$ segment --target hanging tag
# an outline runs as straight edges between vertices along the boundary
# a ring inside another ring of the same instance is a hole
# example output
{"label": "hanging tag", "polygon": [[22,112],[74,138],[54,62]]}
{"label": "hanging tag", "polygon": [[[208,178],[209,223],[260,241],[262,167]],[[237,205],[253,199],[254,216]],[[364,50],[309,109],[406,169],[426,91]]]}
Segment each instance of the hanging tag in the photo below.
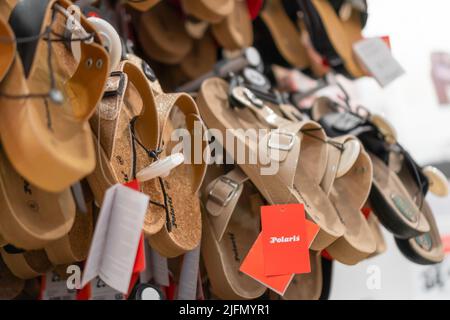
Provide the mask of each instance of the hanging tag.
{"label": "hanging tag", "polygon": [[54,271],[51,271],[42,276],[41,296],[41,300],[77,300],[77,294],[76,290],[69,290],[67,284],[67,280],[63,279]]}
{"label": "hanging tag", "polygon": [[[294,274],[271,276],[266,276],[265,274],[264,265],[265,259],[263,251],[263,243],[262,234],[260,234],[247,255],[240,268],[240,271],[246,274],[255,280],[259,282],[280,295],[283,296],[294,276]],[[306,232],[308,247],[309,248],[319,231],[319,227],[307,219],[305,224],[307,232]]]}
{"label": "hanging tag", "polygon": [[163,257],[156,252],[155,250],[151,250],[151,264],[153,272],[154,279],[157,284],[161,286],[168,287],[170,286],[169,272],[167,258]]}
{"label": "hanging tag", "polygon": [[184,255],[182,265],[178,286],[178,293],[177,300],[196,300],[197,292],[197,287],[199,270],[200,254],[200,246],[193,250],[188,252]]}
{"label": "hanging tag", "polygon": [[91,281],[90,284],[90,292],[91,294],[89,300],[125,300],[125,295],[122,293],[112,288],[105,283],[100,277],[97,277]]}
{"label": "hanging tag", "polygon": [[144,241],[145,261],[146,268],[140,273],[140,282],[146,284],[144,283],[149,283],[153,278],[152,264],[151,261],[151,248],[148,242],[149,241]]}
{"label": "hanging tag", "polygon": [[265,275],[269,276],[278,275],[308,273],[311,271],[309,257],[309,247],[306,234],[306,222],[303,204],[290,204],[288,205],[283,205],[261,206],[261,212],[262,236],[264,259]]}
{"label": "hanging tag", "polygon": [[380,85],[383,88],[405,73],[405,71],[399,63],[393,56],[389,48],[383,40],[377,37],[373,38],[364,39],[355,43],[353,46],[353,50],[356,55],[369,72],[370,72]]}
{"label": "hanging tag", "polygon": [[107,190],[99,216],[95,230],[90,250],[83,274],[82,283],[83,288],[90,281],[98,276],[107,284],[116,290],[126,294],[128,291],[141,235],[149,200],[148,196],[121,185],[115,185]]}

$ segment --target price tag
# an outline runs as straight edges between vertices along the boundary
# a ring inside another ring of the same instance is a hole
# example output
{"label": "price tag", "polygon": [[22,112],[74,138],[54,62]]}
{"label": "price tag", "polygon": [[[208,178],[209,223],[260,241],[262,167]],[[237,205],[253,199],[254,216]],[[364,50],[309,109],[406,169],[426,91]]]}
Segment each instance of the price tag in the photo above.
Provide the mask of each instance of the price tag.
{"label": "price tag", "polygon": [[41,299],[44,300],[76,300],[77,294],[76,290],[69,290],[67,284],[66,280],[61,278],[56,272],[52,271],[42,276]]}

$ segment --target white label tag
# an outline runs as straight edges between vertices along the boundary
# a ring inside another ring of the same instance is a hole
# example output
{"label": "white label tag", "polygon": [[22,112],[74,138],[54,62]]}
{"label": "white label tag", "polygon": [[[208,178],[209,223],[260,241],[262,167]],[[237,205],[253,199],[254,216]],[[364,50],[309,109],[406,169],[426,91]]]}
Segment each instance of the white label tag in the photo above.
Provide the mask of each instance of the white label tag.
{"label": "white label tag", "polygon": [[99,216],[90,250],[84,271],[82,282],[83,287],[98,275],[107,285],[120,292],[126,294],[129,286],[145,216],[149,201],[149,197],[143,194],[122,185],[115,185],[107,190]]}
{"label": "white label tag", "polygon": [[353,46],[353,51],[362,63],[383,88],[406,72],[404,70],[397,60],[393,57],[389,48],[385,42],[380,38],[369,38],[357,42]]}
{"label": "white label tag", "polygon": [[116,290],[115,290],[106,284],[101,278],[97,277],[93,280],[92,280],[90,284],[91,288],[91,295],[90,300],[125,300],[125,295],[120,292]]}
{"label": "white label tag", "polygon": [[197,296],[197,289],[199,268],[200,254],[200,245],[197,248],[193,250],[186,253],[183,258],[182,267],[179,280],[178,291],[178,295],[177,300],[196,300]]}
{"label": "white label tag", "polygon": [[155,282],[159,285],[162,286],[168,287],[170,285],[169,272],[167,258],[163,257],[156,252],[155,250],[151,250],[151,265]]}
{"label": "white label tag", "polygon": [[56,273],[52,271],[44,275],[45,288],[42,293],[42,300],[76,300],[77,294],[76,290],[70,290],[68,289],[66,280],[63,279]]}

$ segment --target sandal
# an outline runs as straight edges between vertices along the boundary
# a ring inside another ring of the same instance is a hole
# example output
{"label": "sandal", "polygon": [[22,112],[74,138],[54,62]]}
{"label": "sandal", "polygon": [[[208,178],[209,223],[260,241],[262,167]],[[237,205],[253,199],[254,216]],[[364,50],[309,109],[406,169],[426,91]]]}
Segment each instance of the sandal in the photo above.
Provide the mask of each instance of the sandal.
{"label": "sandal", "polygon": [[206,21],[210,23],[219,23],[228,16],[232,14],[234,9],[235,4],[235,0],[198,0],[194,1],[190,0],[181,0],[182,8],[186,14],[191,15],[200,20]]}
{"label": "sandal", "polygon": [[202,192],[203,230],[201,252],[213,293],[221,299],[255,299],[259,297],[266,291],[266,287],[245,274],[239,271],[240,265],[260,233],[260,206],[264,204],[262,198],[247,176],[237,167],[225,174],[220,166],[216,165],[208,167],[208,173],[205,179]]}
{"label": "sandal", "polygon": [[10,67],[14,60],[16,49],[16,45],[14,41],[14,35],[11,29],[5,20],[3,20],[3,15],[7,15],[2,13],[2,8],[0,8],[0,39],[8,39],[9,41],[0,41],[0,83],[8,72]]}
{"label": "sandal", "polygon": [[[204,82],[198,95],[197,100],[202,116],[209,127],[217,129],[225,136],[231,135],[235,139],[243,144],[250,157],[258,160],[258,155],[265,154],[271,156],[270,163],[276,163],[279,167],[278,173],[274,175],[263,175],[260,171],[268,167],[261,164],[238,164],[245,173],[252,181],[263,196],[271,204],[279,204],[296,202],[304,204],[308,217],[321,228],[311,247],[314,250],[321,250],[327,247],[344,234],[344,228],[331,202],[319,185],[325,171],[328,152],[325,133],[317,123],[311,121],[293,122],[280,117],[242,86],[229,85],[226,81],[218,78],[211,78]],[[244,130],[267,128],[275,128],[258,143],[242,136]],[[241,108],[230,106],[230,98],[234,100],[237,107],[241,102]],[[242,130],[233,130],[226,133],[227,129],[244,129]],[[233,154],[235,150],[226,150]],[[258,147],[263,149],[258,154]],[[274,144],[274,139],[280,140]]]}
{"label": "sandal", "polygon": [[142,12],[145,12],[149,10],[161,1],[162,0],[127,0],[127,4],[131,7]]}
{"label": "sandal", "polygon": [[376,250],[376,240],[372,233],[368,223],[361,210],[369,195],[372,183],[372,165],[369,156],[360,143],[355,137],[347,135],[332,139],[344,148],[341,150],[331,146],[328,153],[328,158],[327,171],[321,184],[323,189],[329,196],[336,209],[337,212],[345,227],[345,232],[343,236],[331,244],[326,250],[333,258],[342,263],[352,265],[357,263],[366,258]]}
{"label": "sandal", "polygon": [[[246,0],[233,0],[235,3],[233,12],[220,22],[212,25],[212,32],[215,38],[222,47],[228,50],[238,50],[250,47],[253,43],[253,26]],[[195,2],[194,0],[189,2]]]}
{"label": "sandal", "polygon": [[20,295],[25,286],[25,281],[19,278],[12,274],[1,258],[0,259],[0,300],[11,300],[15,298]]}
{"label": "sandal", "polygon": [[58,193],[50,193],[37,188],[25,180],[16,172],[7,158],[3,150],[0,147],[0,219],[2,223],[0,225],[0,233],[4,242],[9,243],[20,248],[30,250],[37,249],[41,249],[47,244],[62,237],[68,233],[74,223],[76,207],[70,188]]}
{"label": "sandal", "polygon": [[[137,24],[139,29],[138,38],[144,52],[148,57],[158,62],[169,64],[178,64],[185,58],[192,49],[193,41],[188,35],[185,29],[183,21],[176,11],[166,2],[162,1],[153,8],[141,15]],[[188,1],[191,2],[199,2],[197,1]]]}
{"label": "sandal", "polygon": [[[70,2],[65,0],[51,1],[43,1],[23,0],[18,3],[12,12],[9,22],[18,40],[38,38],[35,42],[21,42],[18,46],[14,62],[0,86],[0,132],[4,150],[16,170],[31,183],[44,190],[51,192],[60,192],[90,173],[95,165],[95,154],[88,123],[87,122],[102,94],[108,71],[109,58],[94,30],[82,15],[81,25],[89,36],[99,43],[81,41],[81,61],[77,65],[73,57],[60,40],[66,38],[61,34],[65,31],[66,16]],[[67,81],[61,78],[69,74],[70,68],[74,69],[74,75]],[[48,87],[48,77],[50,77],[50,91]]]}
{"label": "sandal", "polygon": [[46,273],[51,270],[53,266],[49,260],[44,250],[31,251],[27,251],[23,253],[8,253],[3,247],[0,251],[2,258],[4,262],[12,273],[17,277],[24,280],[31,279],[38,277]]}

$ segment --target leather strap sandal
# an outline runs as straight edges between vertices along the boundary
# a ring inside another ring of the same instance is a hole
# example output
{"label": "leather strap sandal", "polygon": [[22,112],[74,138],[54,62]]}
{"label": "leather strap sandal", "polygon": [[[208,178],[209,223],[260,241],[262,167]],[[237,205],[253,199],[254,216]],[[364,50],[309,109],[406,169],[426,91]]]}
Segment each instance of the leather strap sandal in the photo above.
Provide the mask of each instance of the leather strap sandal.
{"label": "leather strap sandal", "polygon": [[44,190],[51,192],[61,192],[91,172],[95,165],[95,155],[88,122],[102,94],[108,71],[109,57],[94,29],[82,15],[78,30],[84,30],[84,37],[67,39],[70,41],[80,41],[81,51],[81,61],[76,63],[72,54],[61,40],[66,39],[64,32],[69,14],[67,10],[71,3],[65,0],[40,1],[24,0],[17,4],[11,14],[9,22],[18,44],[14,62],[0,86],[0,132],[4,150],[16,170],[31,183]]}

